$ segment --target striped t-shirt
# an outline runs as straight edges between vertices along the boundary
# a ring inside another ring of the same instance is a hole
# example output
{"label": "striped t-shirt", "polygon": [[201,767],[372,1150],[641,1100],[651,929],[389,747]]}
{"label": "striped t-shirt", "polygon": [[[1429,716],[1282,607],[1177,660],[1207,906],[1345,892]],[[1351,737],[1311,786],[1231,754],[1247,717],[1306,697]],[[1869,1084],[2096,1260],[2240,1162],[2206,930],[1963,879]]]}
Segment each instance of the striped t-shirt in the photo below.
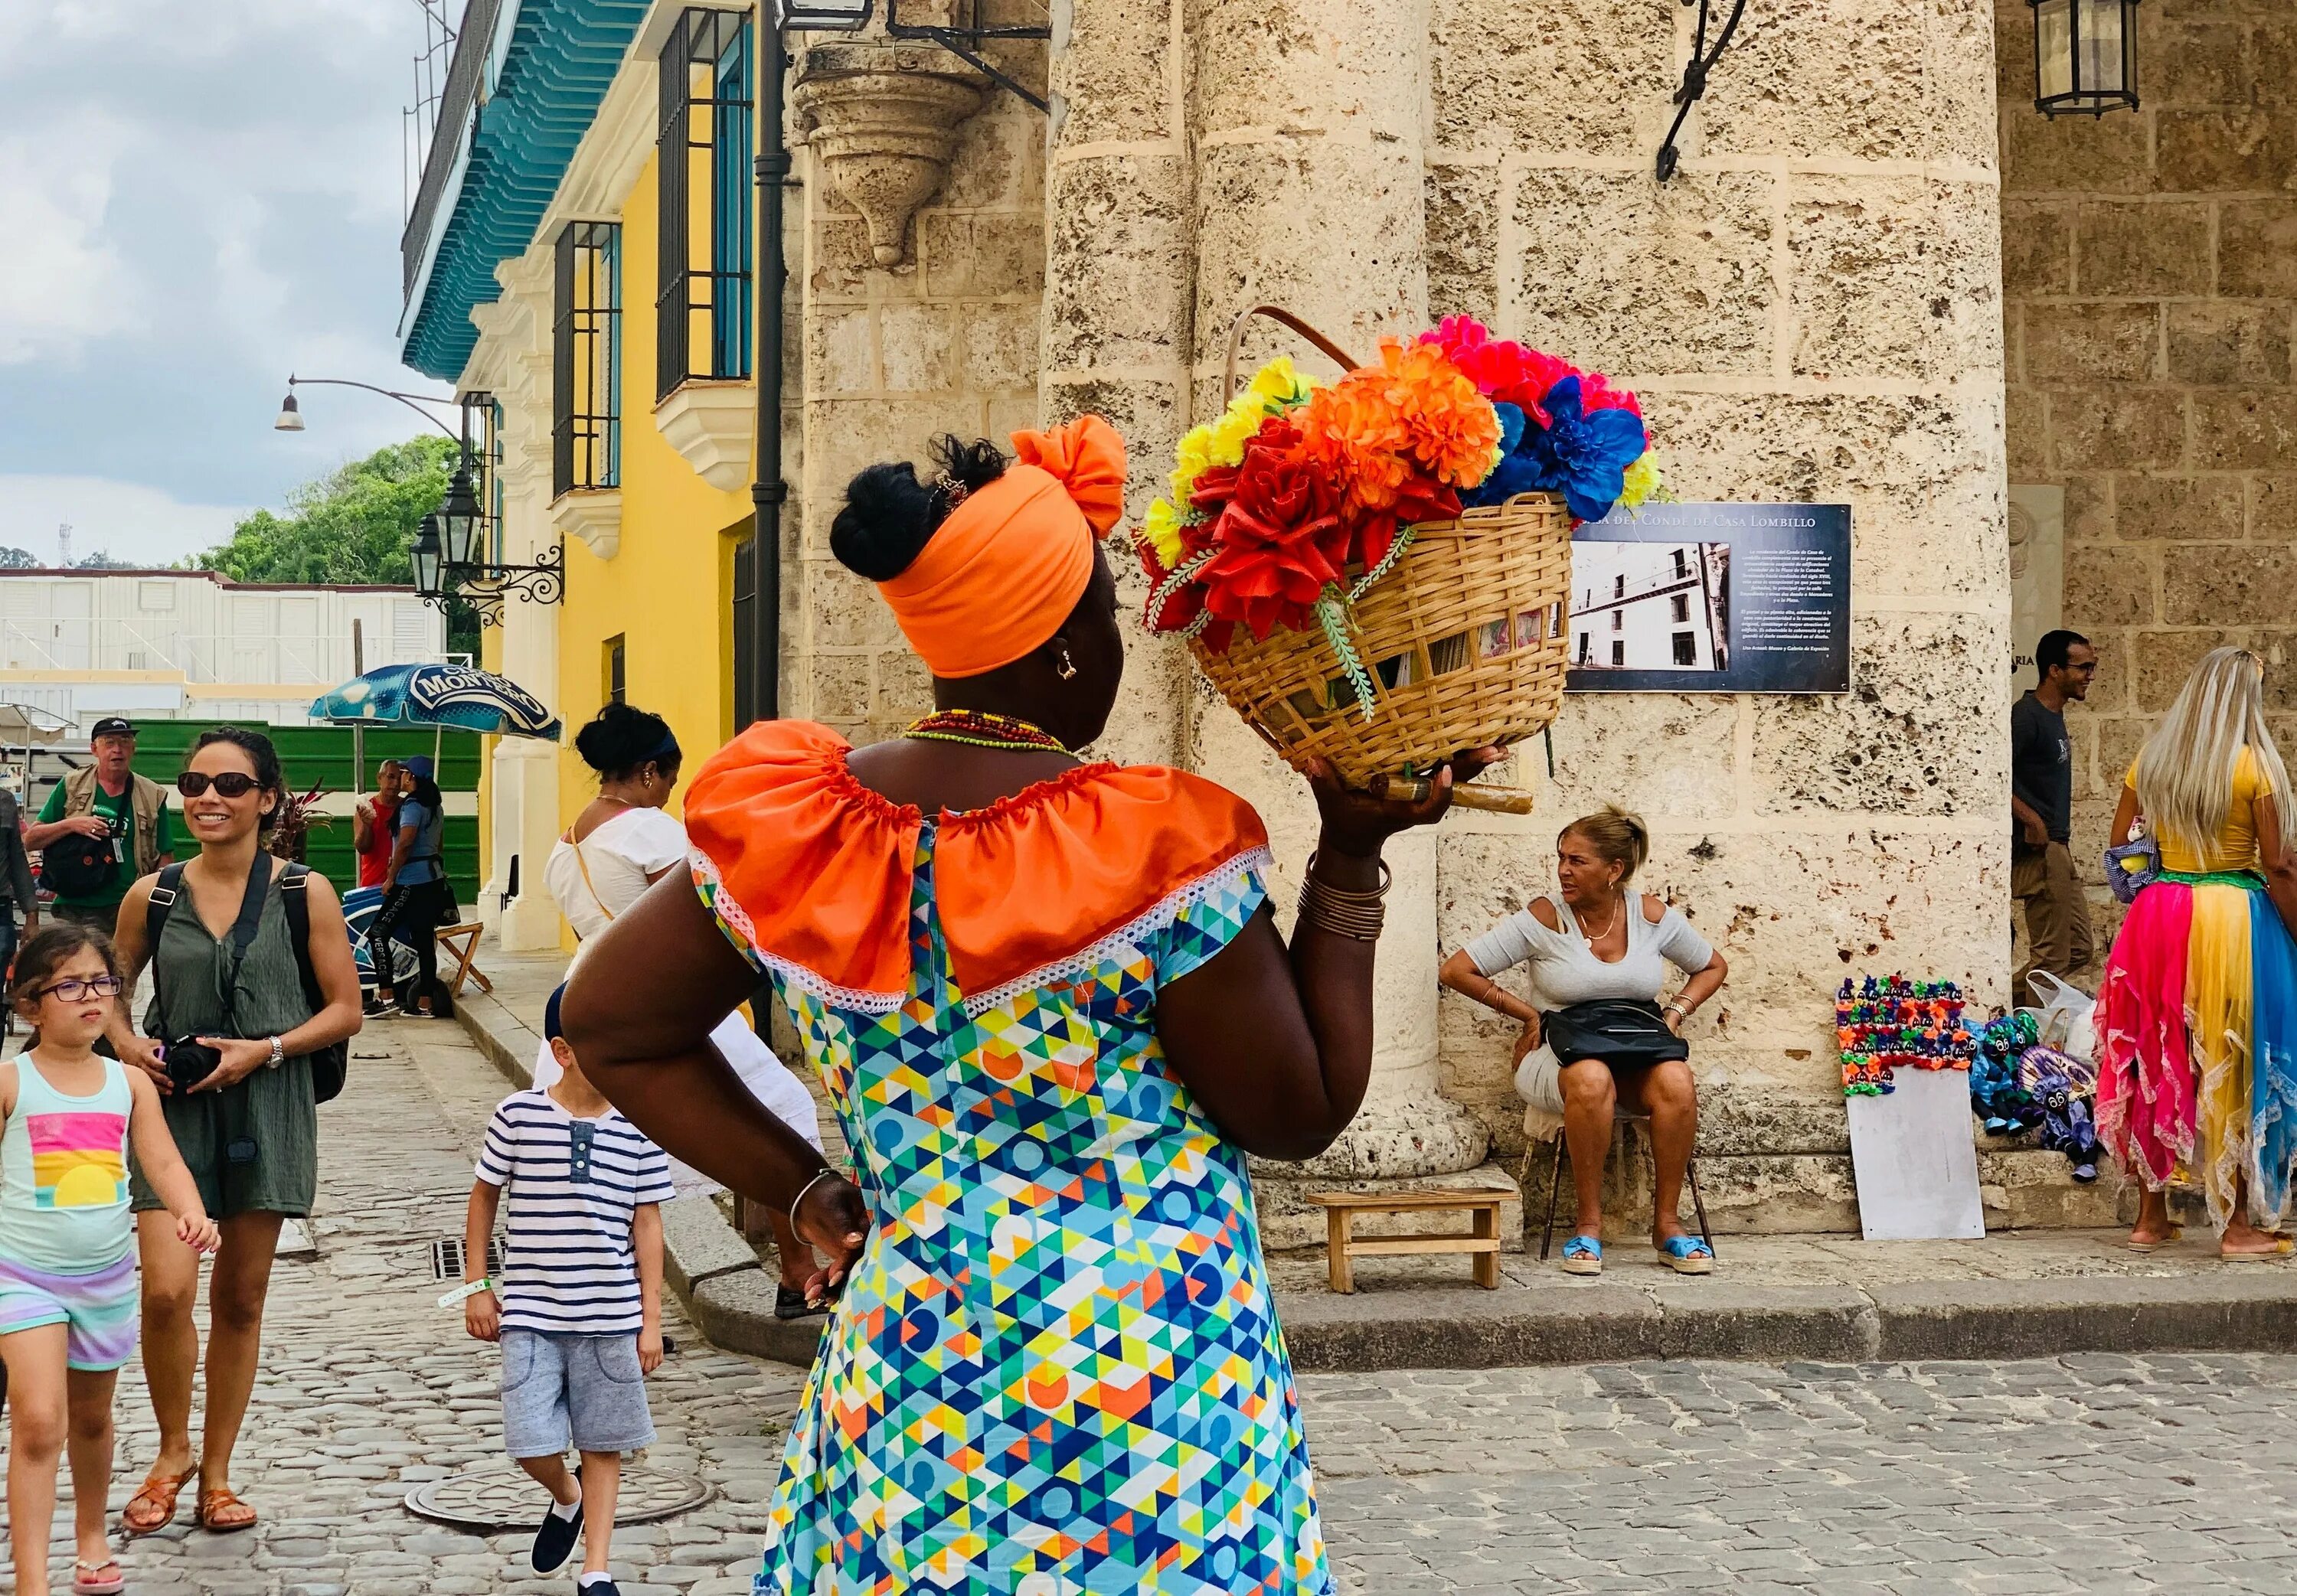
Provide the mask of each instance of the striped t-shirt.
{"label": "striped t-shirt", "polygon": [[528,1090],[504,1098],[490,1120],[476,1172],[478,1179],[508,1189],[503,1276],[498,1286],[502,1327],[556,1334],[606,1335],[638,1332],[644,1323],[631,1239],[633,1210],[639,1205],[663,1203],[674,1195],[665,1154],[615,1110],[595,1119],[576,1118],[542,1090]]}

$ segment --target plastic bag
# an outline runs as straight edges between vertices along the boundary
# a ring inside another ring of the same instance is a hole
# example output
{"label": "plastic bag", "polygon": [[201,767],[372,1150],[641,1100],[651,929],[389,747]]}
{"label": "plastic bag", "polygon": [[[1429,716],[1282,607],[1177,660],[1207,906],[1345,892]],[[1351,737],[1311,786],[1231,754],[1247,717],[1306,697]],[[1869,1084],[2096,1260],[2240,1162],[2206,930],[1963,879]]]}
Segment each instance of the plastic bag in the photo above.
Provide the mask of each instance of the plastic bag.
{"label": "plastic bag", "polygon": [[2041,1003],[2037,1016],[2042,1042],[2086,1063],[2095,1064],[2095,1036],[2093,1013],[2095,1000],[2062,980],[2045,971],[2035,970],[2028,977],[2029,986]]}

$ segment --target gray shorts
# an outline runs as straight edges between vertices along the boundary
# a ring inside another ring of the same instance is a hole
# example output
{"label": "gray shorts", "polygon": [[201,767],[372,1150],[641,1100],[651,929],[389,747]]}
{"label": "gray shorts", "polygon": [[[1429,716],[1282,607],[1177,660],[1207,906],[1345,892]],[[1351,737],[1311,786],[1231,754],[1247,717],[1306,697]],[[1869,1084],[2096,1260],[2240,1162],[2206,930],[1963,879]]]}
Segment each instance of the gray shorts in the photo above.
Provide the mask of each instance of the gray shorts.
{"label": "gray shorts", "polygon": [[655,1437],[634,1333],[595,1336],[551,1334],[506,1328],[499,1337],[503,1354],[502,1395],[506,1448],[513,1458],[558,1456],[572,1444],[583,1452],[625,1452],[651,1444]]}

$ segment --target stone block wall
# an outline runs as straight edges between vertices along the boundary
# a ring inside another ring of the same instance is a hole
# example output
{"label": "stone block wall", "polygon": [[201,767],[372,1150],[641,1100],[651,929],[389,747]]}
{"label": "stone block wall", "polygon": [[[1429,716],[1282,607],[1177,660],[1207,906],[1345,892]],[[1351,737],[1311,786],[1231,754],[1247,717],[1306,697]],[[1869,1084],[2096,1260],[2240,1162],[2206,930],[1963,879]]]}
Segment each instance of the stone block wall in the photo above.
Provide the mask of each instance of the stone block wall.
{"label": "stone block wall", "polygon": [[[803,254],[792,253],[793,309],[799,322],[803,387],[803,475],[794,481],[802,530],[794,570],[794,682],[786,713],[819,720],[860,743],[887,736],[932,708],[930,679],[869,585],[838,564],[829,551],[828,531],[850,476],[872,462],[910,459],[926,470],[928,442],[943,431],[1002,441],[1012,429],[1036,424],[1040,303],[1044,283],[1044,119],[1006,92],[992,90],[961,127],[941,187],[910,218],[902,259],[887,268],[876,264],[864,221],[811,151],[803,156]],[[1043,82],[1043,46],[1009,46],[1001,65],[1025,81]],[[953,58],[926,45],[911,46],[935,70],[961,70]]]}
{"label": "stone block wall", "polygon": [[2269,702],[2290,717],[2276,736],[2297,739],[2297,662],[2290,595],[2297,586],[2297,389],[2292,383],[2292,339],[2297,333],[2297,11],[2282,0],[2225,0],[2140,8],[2139,111],[2051,120],[2032,108],[2033,21],[2025,0],[1997,0],[2009,470],[2013,481],[2062,485],[2066,494],[2064,621],[2098,644],[2102,666],[2087,708],[2068,716],[2076,739],[2075,846],[2104,925],[2113,909],[2095,865],[2127,766],[2198,656],[2222,643],[2246,643],[2268,657]]}
{"label": "stone block wall", "polygon": [[[1782,0],[1750,10],[1684,137],[1682,170],[1663,186],[1651,170],[1689,44],[1690,14],[1670,0],[1566,0],[1528,10],[1497,0],[1435,0],[1426,218],[1431,313],[1467,312],[1637,388],[1669,483],[1684,499],[1848,502],[1853,509],[1853,690],[1847,697],[1572,696],[1552,732],[1557,775],[1526,822],[1462,815],[1446,825],[1440,863],[1440,939],[1450,949],[1552,884],[1552,836],[1561,823],[1609,800],[1642,811],[1655,835],[1644,885],[1675,899],[1732,960],[1731,983],[1691,1032],[1715,1150],[1749,1156],[1732,1225],[1848,1222],[1830,988],[1840,975],[1897,970],[1961,980],[1982,1000],[2003,999],[2008,970],[2005,658],[2009,627],[2001,412],[2002,353],[1991,0]],[[1482,1112],[1503,1148],[1522,1142],[1504,1047],[1512,1028],[1448,995],[1443,1012],[1445,1092]],[[1807,1104],[1796,1138],[1770,1136],[1765,1104]],[[1544,757],[1526,750],[1518,779],[1544,783]]]}

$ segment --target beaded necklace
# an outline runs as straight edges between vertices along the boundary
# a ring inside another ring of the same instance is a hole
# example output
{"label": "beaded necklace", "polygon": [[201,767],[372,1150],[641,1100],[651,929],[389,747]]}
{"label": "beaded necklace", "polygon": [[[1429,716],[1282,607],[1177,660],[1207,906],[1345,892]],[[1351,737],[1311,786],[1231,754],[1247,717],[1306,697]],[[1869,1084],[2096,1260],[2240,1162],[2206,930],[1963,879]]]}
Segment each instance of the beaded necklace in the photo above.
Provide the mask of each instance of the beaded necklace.
{"label": "beaded necklace", "polygon": [[937,712],[913,723],[903,735],[911,738],[999,749],[1042,751],[1076,757],[1058,737],[1026,720],[976,710],[958,709]]}

